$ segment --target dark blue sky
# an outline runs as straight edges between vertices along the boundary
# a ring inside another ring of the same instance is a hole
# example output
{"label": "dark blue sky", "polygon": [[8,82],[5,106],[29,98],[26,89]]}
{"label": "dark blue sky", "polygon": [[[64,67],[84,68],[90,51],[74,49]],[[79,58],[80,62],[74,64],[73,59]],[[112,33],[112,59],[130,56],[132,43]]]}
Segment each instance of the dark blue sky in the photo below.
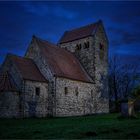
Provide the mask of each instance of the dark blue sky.
{"label": "dark blue sky", "polygon": [[130,1],[126,2],[117,1],[119,2],[104,2],[86,1],[80,2],[82,1],[72,2],[73,1],[66,2],[62,1],[58,2],[48,2],[50,1],[42,2],[37,2],[0,2],[0,63],[2,63],[7,53],[13,53],[19,55],[24,55],[25,52],[31,39],[33,34],[37,35],[41,38],[48,40],[55,43],[59,40],[65,30],[69,30],[78,27],[98,21],[100,18],[103,22],[110,42],[110,47],[109,51],[110,55],[114,54],[118,54],[124,57],[129,61],[133,61],[134,62],[140,58],[140,2],[136,1],[135,3]]}

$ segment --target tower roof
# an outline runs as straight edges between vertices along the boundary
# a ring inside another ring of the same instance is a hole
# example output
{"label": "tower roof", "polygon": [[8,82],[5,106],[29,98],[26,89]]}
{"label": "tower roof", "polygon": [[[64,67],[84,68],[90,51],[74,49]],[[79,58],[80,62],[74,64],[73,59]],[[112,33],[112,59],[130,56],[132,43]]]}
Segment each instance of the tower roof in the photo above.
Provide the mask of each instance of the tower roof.
{"label": "tower roof", "polygon": [[0,74],[0,91],[18,91],[18,90],[15,83],[12,78],[8,72],[4,72]]}
{"label": "tower roof", "polygon": [[28,80],[43,82],[47,82],[47,81],[43,75],[41,73],[36,65],[32,59],[22,57],[10,54],[9,57],[10,60],[12,60],[18,69],[23,79]]}
{"label": "tower roof", "polygon": [[90,36],[94,35],[95,32],[98,25],[101,21],[100,19],[98,22],[91,24],[78,28],[68,31],[65,31],[63,35],[59,41],[60,45],[61,43],[65,43],[70,42],[75,40],[84,38]]}
{"label": "tower roof", "polygon": [[36,37],[37,38],[35,38],[38,45],[41,49],[42,53],[45,57],[48,64],[52,72],[55,76],[68,78],[82,81],[87,82],[92,82],[91,80],[86,73],[80,64],[80,63],[76,57],[70,52],[53,44],[47,41],[45,41]]}

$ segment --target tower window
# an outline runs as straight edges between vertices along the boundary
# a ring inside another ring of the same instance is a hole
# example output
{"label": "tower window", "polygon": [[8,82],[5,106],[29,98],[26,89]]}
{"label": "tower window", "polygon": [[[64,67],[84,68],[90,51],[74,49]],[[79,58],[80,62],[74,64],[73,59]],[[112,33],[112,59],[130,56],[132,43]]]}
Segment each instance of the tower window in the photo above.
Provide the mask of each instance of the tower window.
{"label": "tower window", "polygon": [[78,87],[76,87],[75,92],[76,96],[78,96],[79,92],[78,91]]}
{"label": "tower window", "polygon": [[66,87],[65,86],[64,91],[65,95],[69,94],[68,93],[68,88]]}
{"label": "tower window", "polygon": [[100,50],[103,50],[104,48],[103,44],[100,43],[100,47],[99,45]]}
{"label": "tower window", "polygon": [[88,41],[84,43],[84,48],[89,48],[89,41]]}
{"label": "tower window", "polygon": [[77,44],[76,46],[76,50],[81,50],[81,44]]}
{"label": "tower window", "polygon": [[40,88],[38,87],[36,87],[35,90],[36,95],[39,96],[40,94]]}
{"label": "tower window", "polygon": [[104,59],[104,48],[103,44],[100,43],[99,47],[100,51],[99,49],[100,52],[99,53],[100,59]]}

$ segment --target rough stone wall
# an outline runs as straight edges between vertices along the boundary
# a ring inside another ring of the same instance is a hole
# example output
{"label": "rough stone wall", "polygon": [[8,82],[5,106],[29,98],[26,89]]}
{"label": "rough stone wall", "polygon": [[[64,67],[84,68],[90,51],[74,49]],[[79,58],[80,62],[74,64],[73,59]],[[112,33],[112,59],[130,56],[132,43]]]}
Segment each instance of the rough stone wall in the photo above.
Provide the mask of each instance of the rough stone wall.
{"label": "rough stone wall", "polygon": [[49,91],[48,98],[48,111],[50,116],[53,116],[54,100],[54,78],[52,73],[50,69],[49,68],[48,64],[46,60],[42,54],[40,48],[36,42],[36,41],[37,40],[33,39],[29,46],[27,51],[25,55],[25,57],[33,59],[34,61],[38,67],[40,71],[44,76],[45,77],[49,80],[48,93]]}
{"label": "rough stone wall", "polygon": [[[94,49],[96,49],[92,46],[94,46],[94,42],[93,37],[87,37],[82,39],[81,39],[66,43],[60,44],[58,45],[62,48],[64,48],[73,53],[74,53],[80,62],[84,69],[92,79],[94,82],[95,78],[95,69],[94,65],[95,61],[94,56],[95,55],[94,52],[95,52]],[[86,43],[89,42],[89,47],[87,48],[85,47],[85,43]],[[81,43],[81,49],[77,49],[77,45],[80,45]]]}
{"label": "rough stone wall", "polygon": [[[106,112],[109,112],[109,104],[108,87],[108,40],[107,40],[105,32],[103,26],[100,24],[96,32],[95,37],[95,76],[96,90],[97,94],[98,93],[99,99],[99,103],[100,105],[98,110],[100,114],[100,111],[101,113],[100,108],[105,108]],[[103,48],[101,50],[100,46],[101,44]]]}
{"label": "rough stone wall", "polygon": [[19,97],[19,93],[17,92],[12,92],[8,91],[10,92],[0,92],[0,118],[19,118],[20,116],[20,105],[19,101],[20,103]]}
{"label": "rough stone wall", "polygon": [[[22,104],[23,112],[24,117],[46,117],[48,114],[48,85],[47,83],[43,83],[39,82],[26,80],[23,85],[22,91],[23,93],[23,97],[22,95],[23,100]],[[36,93],[36,88],[40,88],[40,93],[38,96]]]}
{"label": "rough stone wall", "polygon": [[[64,78],[58,78],[57,76],[56,81],[56,88],[55,86],[56,94],[56,105],[55,112],[56,112],[55,116],[77,116],[91,114],[95,113],[96,109],[96,106],[99,106],[95,104],[96,102],[96,96],[97,96],[95,92],[94,84],[82,82],[81,81],[77,81]],[[67,92],[66,90],[67,87]]]}
{"label": "rough stone wall", "polygon": [[[46,83],[26,81],[26,83],[22,78],[22,77],[19,72],[16,66],[9,58],[11,56],[8,56],[5,61],[2,67],[2,70],[5,71],[9,71],[9,72],[13,78],[19,89],[19,91],[20,91],[18,96],[19,100],[20,111],[19,114],[20,117],[30,117],[34,116],[39,117],[45,117],[48,113],[48,84]],[[37,98],[35,95],[35,87],[40,87],[41,92],[39,97]],[[31,113],[31,110],[34,110],[34,112],[32,111]],[[11,101],[12,103],[12,100]],[[14,114],[14,111],[13,112]]]}
{"label": "rough stone wall", "polygon": [[[109,107],[108,88],[108,76],[107,78],[108,72],[108,41],[102,24],[101,22],[98,26],[98,27],[94,36],[88,37],[70,42],[61,44],[58,45],[62,48],[66,48],[69,51],[74,52],[81,64],[84,68],[88,74],[92,79],[95,84],[96,91],[98,98],[96,102],[98,102],[97,111],[97,113],[105,113],[109,112]],[[85,42],[89,41],[89,48],[85,48],[84,45]],[[76,47],[77,44],[81,44],[81,49],[77,50]],[[103,50],[100,49],[100,45],[104,46],[103,47]],[[104,108],[103,110],[101,109]]]}
{"label": "rough stone wall", "polygon": [[46,60],[43,55],[40,48],[36,42],[36,41],[37,40],[33,39],[29,46],[25,55],[25,57],[33,59],[36,64],[38,67],[40,71],[44,76],[45,77],[50,81],[52,81],[53,77],[53,75],[50,69],[49,68],[49,67]]}

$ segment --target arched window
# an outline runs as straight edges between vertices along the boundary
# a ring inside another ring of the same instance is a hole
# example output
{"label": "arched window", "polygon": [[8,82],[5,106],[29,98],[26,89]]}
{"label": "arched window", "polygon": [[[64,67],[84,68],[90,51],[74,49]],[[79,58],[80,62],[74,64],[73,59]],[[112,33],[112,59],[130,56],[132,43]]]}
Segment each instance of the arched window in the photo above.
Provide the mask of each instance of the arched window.
{"label": "arched window", "polygon": [[101,42],[99,46],[100,50],[104,50],[104,46]]}
{"label": "arched window", "polygon": [[78,91],[78,86],[77,88],[76,86],[75,91],[76,96],[78,96],[79,92]]}
{"label": "arched window", "polygon": [[39,96],[40,94],[40,87],[36,87],[35,90],[36,95]]}
{"label": "arched window", "polygon": [[104,59],[104,46],[101,42],[99,45],[99,53],[100,59]]}
{"label": "arched window", "polygon": [[84,49],[89,48],[89,41],[88,41],[84,43],[84,48],[86,48]]}
{"label": "arched window", "polygon": [[82,46],[81,48],[81,44],[77,44],[76,46],[76,50],[81,50]]}
{"label": "arched window", "polygon": [[66,87],[65,86],[64,91],[65,95],[69,94],[68,93],[68,88]]}

